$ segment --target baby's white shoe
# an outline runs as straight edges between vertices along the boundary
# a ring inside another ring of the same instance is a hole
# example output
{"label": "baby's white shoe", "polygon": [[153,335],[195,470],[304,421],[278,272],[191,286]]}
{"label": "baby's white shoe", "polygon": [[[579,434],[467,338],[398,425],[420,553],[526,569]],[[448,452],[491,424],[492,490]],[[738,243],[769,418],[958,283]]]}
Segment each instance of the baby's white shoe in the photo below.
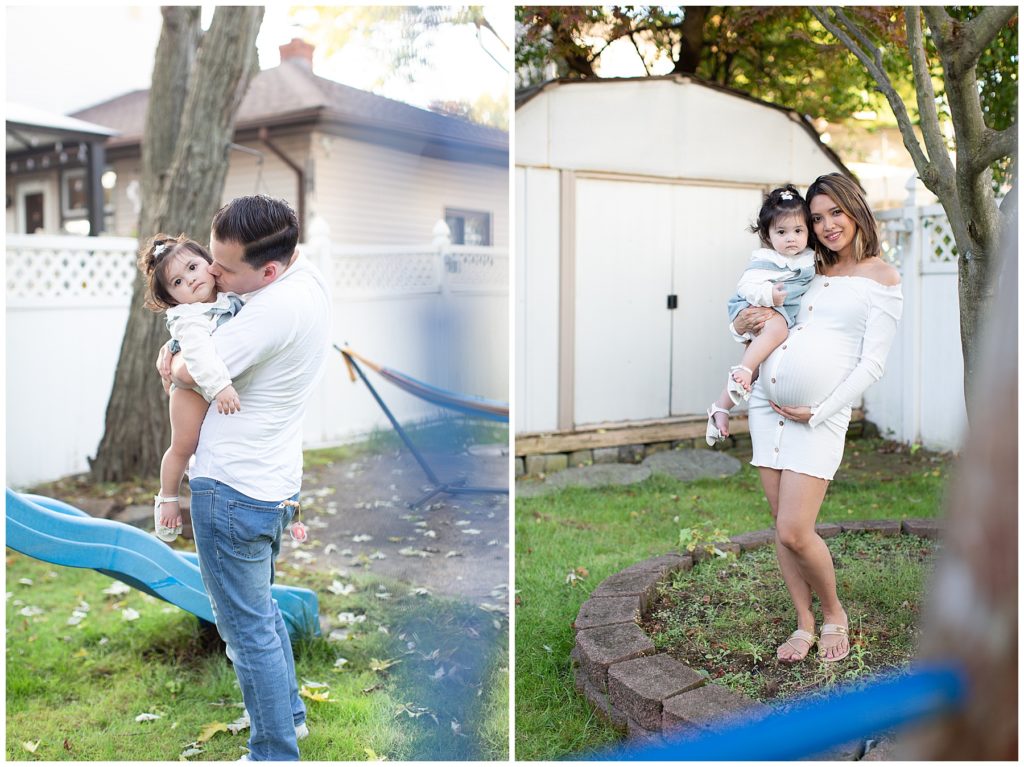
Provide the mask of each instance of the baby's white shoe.
{"label": "baby's white shoe", "polygon": [[706,433],[706,441],[708,445],[713,447],[717,442],[724,441],[726,438],[719,429],[716,424],[714,418],[715,414],[720,413],[725,413],[728,417],[729,411],[722,408],[713,402],[709,407],[707,412],[708,418]]}
{"label": "baby's white shoe", "polygon": [[182,531],[182,524],[173,528],[165,527],[161,522],[161,507],[164,502],[179,502],[179,497],[163,497],[157,494],[154,498],[154,535],[163,542],[172,542]]}
{"label": "baby's white shoe", "polygon": [[736,370],[744,370],[753,377],[753,371],[742,365],[738,365],[730,368],[730,373],[728,377],[726,390],[728,395],[735,405],[741,402],[749,400],[751,392],[743,387],[744,386],[733,378],[732,372]]}

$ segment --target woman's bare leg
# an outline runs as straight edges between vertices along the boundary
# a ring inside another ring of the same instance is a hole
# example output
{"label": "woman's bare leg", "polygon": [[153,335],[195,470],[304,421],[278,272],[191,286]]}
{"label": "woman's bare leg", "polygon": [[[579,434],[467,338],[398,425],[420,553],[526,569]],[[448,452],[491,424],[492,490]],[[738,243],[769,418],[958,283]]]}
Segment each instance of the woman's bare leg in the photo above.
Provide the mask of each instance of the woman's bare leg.
{"label": "woman's bare leg", "polygon": [[[813,634],[815,629],[815,619],[812,608],[812,588],[805,579],[795,555],[779,542],[778,530],[776,530],[775,548],[781,572],[797,614],[797,628]],[[779,495],[783,471],[764,467],[759,467],[763,487],[770,506],[772,515],[778,525]],[[787,661],[804,656],[796,648],[803,649],[800,643],[795,647],[784,642],[778,649],[777,654],[780,660]]]}
{"label": "woman's bare leg", "polygon": [[[828,484],[826,480],[786,470],[782,472],[779,484],[778,513],[776,521],[776,547],[785,579],[787,570],[793,566],[803,580],[818,597],[822,608],[824,623],[848,624],[848,619],[837,594],[834,565],[827,545],[815,530],[815,525]],[[832,657],[846,650],[847,642],[845,637],[831,636],[820,641],[819,646],[826,657]],[[796,595],[791,587],[799,618],[802,608],[796,601],[798,595],[805,605],[810,615],[810,595],[798,590]]]}
{"label": "woman's bare leg", "polygon": [[[209,405],[201,395],[190,389],[174,388],[170,393],[171,444],[163,456],[160,473],[161,483],[160,496],[177,497],[182,477],[198,444],[201,426],[206,415]],[[172,529],[179,527],[182,523],[179,504],[175,502],[161,504],[161,524]]]}

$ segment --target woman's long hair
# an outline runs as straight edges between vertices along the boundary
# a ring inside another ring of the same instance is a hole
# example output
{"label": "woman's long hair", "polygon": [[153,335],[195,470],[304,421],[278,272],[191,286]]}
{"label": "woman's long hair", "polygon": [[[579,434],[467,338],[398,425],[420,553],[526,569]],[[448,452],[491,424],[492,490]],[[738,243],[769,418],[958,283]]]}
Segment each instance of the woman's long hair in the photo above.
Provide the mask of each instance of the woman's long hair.
{"label": "woman's long hair", "polygon": [[[871,211],[863,194],[855,182],[840,173],[831,173],[818,177],[809,187],[805,198],[809,206],[815,196],[823,194],[831,198],[842,211],[853,220],[857,228],[853,243],[854,258],[858,263],[861,259],[880,255],[880,241],[877,222]],[[837,254],[829,249],[819,238],[815,237],[815,248],[816,260],[819,266],[835,264],[838,258]]]}

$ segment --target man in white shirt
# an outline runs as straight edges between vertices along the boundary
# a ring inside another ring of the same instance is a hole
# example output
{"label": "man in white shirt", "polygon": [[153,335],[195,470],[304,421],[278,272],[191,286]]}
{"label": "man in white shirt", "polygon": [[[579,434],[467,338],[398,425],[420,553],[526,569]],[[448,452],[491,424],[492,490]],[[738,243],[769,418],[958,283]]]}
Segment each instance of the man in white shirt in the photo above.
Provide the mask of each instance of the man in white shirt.
{"label": "man in white shirt", "polygon": [[[299,698],[292,649],[281,615],[270,593],[282,535],[294,512],[283,502],[298,500],[302,471],[302,428],[306,402],[320,377],[327,352],[331,302],[328,288],[320,271],[296,250],[299,232],[295,213],[286,202],[261,195],[234,199],[213,217],[210,248],[218,290],[245,294],[245,307],[212,335],[218,354],[226,365],[242,402],[240,411],[229,415],[210,408],[202,426],[194,465],[190,470],[191,516],[203,580],[213,604],[218,630],[228,647],[251,720],[248,760],[299,760],[297,737],[307,734],[304,706]],[[190,386],[192,380],[180,355],[170,360],[163,352],[157,364],[162,375],[180,385]]]}

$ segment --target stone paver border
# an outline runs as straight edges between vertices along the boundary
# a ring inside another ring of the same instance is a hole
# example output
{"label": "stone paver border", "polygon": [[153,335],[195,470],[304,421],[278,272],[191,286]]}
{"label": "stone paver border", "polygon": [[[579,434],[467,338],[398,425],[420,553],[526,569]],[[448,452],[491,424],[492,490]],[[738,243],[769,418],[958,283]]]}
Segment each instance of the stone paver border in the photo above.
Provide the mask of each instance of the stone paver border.
{"label": "stone paver border", "polygon": [[[704,557],[671,553],[644,560],[604,579],[581,606],[573,626],[576,640],[572,655],[575,667],[575,687],[607,721],[630,738],[660,741],[666,736],[694,735],[723,725],[736,716],[764,717],[772,708],[721,686],[708,683],[705,677],[664,653],[657,653],[654,644],[637,623],[647,616],[659,584],[675,573],[688,571]],[[818,524],[815,529],[825,539],[848,531],[873,532],[884,535],[906,534],[924,538],[939,539],[943,528],[940,520],[932,519],[854,521]],[[774,528],[735,535],[728,541],[717,544],[719,549],[740,553],[772,544],[775,533]],[[859,741],[842,746],[821,758],[853,762],[865,754],[864,743]]]}

